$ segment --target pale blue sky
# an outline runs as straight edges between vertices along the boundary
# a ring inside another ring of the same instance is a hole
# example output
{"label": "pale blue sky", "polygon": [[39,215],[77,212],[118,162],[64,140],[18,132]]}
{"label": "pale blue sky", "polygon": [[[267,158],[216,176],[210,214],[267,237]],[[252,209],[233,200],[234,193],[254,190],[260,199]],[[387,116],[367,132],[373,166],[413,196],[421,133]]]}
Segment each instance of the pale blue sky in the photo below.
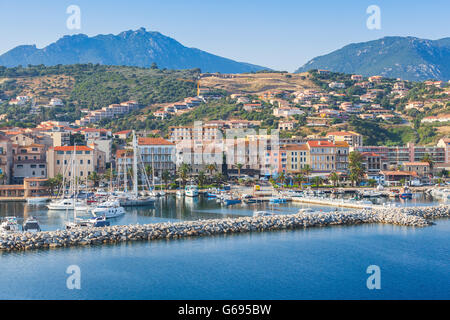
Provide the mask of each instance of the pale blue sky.
{"label": "pale blue sky", "polygon": [[[312,1],[292,0],[279,0],[275,1],[261,0],[121,0],[2,0],[0,4],[0,54],[5,52],[20,44],[36,44],[40,49],[66,34],[83,33],[91,36],[99,34],[116,34],[122,31],[144,27],[148,30],[157,31],[174,38],[189,47],[194,47],[232,59],[261,65],[280,70],[293,71],[314,57],[328,53],[350,43],[376,39],[389,35],[414,36],[423,38],[436,39],[450,36],[450,25],[448,21],[450,13],[450,0],[316,0]],[[74,32],[66,28],[67,6],[75,4],[81,8],[82,18],[81,30]],[[370,30],[366,29],[367,7],[374,4],[381,8],[381,30]]]}

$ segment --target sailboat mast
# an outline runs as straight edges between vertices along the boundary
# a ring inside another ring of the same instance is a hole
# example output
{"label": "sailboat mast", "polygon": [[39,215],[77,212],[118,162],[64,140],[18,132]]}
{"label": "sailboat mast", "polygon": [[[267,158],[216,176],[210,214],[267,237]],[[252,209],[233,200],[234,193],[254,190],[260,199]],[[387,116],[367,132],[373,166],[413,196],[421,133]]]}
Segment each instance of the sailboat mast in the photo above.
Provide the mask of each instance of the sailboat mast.
{"label": "sailboat mast", "polygon": [[76,144],[74,144],[73,161],[73,176],[72,178],[74,182],[73,185],[74,192],[73,195],[73,208],[74,218],[74,222],[76,222],[76,214],[75,205],[77,197],[77,182],[76,175],[77,177],[76,162]]}
{"label": "sailboat mast", "polygon": [[136,138],[135,131],[133,131],[133,192],[136,197],[138,196],[138,173],[137,152],[138,154],[137,142]]}

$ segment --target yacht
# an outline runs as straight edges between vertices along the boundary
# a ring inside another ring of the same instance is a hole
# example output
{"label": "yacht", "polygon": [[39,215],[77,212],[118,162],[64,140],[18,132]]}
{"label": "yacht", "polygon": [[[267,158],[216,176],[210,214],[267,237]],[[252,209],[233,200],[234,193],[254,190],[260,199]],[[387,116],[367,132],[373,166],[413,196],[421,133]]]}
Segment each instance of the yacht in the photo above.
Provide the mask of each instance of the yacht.
{"label": "yacht", "polygon": [[34,232],[32,233],[40,232],[41,230],[39,223],[36,218],[32,217],[29,217],[25,222],[22,227],[22,230],[25,232]]}
{"label": "yacht", "polygon": [[370,197],[368,198],[377,197],[381,197],[383,193],[372,190],[367,190],[362,192],[362,197]]}
{"label": "yacht", "polygon": [[85,207],[85,203],[84,202],[74,198],[70,198],[72,199],[60,199],[52,201],[51,203],[46,206],[50,210],[64,210],[62,211],[69,210],[75,210],[75,208],[80,207]]}
{"label": "yacht", "polygon": [[197,186],[193,185],[189,185],[185,187],[185,195],[188,197],[197,197],[199,195],[198,188]]}
{"label": "yacht", "polygon": [[124,208],[120,206],[120,202],[116,200],[117,201],[107,201],[98,205],[91,211],[94,217],[105,217],[106,219],[110,219],[115,218],[121,216],[125,214],[125,212]]}
{"label": "yacht", "polygon": [[13,233],[20,232],[20,228],[18,223],[17,222],[17,218],[15,217],[7,217],[1,222],[0,227],[0,233]]}
{"label": "yacht", "polygon": [[96,228],[110,226],[109,220],[108,222],[106,218],[107,217],[93,217],[89,219],[78,219],[74,222],[70,222],[66,224],[66,228],[67,230],[81,228]]}

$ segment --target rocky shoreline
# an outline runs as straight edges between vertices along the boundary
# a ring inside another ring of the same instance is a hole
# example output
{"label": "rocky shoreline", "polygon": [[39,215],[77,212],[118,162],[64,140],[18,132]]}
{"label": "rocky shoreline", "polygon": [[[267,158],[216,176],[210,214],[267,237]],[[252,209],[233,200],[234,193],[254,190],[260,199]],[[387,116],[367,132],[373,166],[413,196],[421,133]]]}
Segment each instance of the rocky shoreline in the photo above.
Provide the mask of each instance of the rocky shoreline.
{"label": "rocky shoreline", "polygon": [[35,233],[24,233],[0,235],[0,251],[17,251],[95,245],[120,243],[121,242],[148,241],[194,237],[201,237],[225,234],[271,231],[287,229],[298,229],[316,227],[323,227],[335,225],[351,225],[367,223],[378,223],[417,227],[423,227],[431,225],[433,219],[449,217],[450,213],[450,206],[446,205],[441,206],[404,208],[366,209],[344,212],[314,213],[299,213],[291,215],[280,215],[256,217],[224,218],[226,219],[188,221],[173,223],[163,223],[143,225],[114,226],[102,228],[90,228],[86,229],[54,231]]}

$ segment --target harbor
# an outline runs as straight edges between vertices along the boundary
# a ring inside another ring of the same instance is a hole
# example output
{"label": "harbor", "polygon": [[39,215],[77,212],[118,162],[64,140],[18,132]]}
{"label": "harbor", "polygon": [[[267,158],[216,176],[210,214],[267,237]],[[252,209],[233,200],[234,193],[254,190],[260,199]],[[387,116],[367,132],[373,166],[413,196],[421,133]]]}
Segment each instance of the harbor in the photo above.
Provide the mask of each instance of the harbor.
{"label": "harbor", "polygon": [[274,214],[270,216],[205,220],[186,222],[105,227],[101,229],[92,228],[33,233],[28,232],[20,234],[16,233],[0,235],[0,250],[12,251],[17,250],[27,250],[104,244],[133,241],[150,241],[166,239],[174,239],[190,237],[196,237],[238,233],[271,231],[289,229],[301,229],[313,227],[322,227],[336,225],[350,225],[368,223],[376,223],[400,225],[414,227],[425,227],[431,225],[433,219],[449,217],[450,207],[446,205],[439,206],[408,208],[394,208],[387,210],[368,209],[345,212],[313,213],[300,210],[297,214],[285,215]]}

